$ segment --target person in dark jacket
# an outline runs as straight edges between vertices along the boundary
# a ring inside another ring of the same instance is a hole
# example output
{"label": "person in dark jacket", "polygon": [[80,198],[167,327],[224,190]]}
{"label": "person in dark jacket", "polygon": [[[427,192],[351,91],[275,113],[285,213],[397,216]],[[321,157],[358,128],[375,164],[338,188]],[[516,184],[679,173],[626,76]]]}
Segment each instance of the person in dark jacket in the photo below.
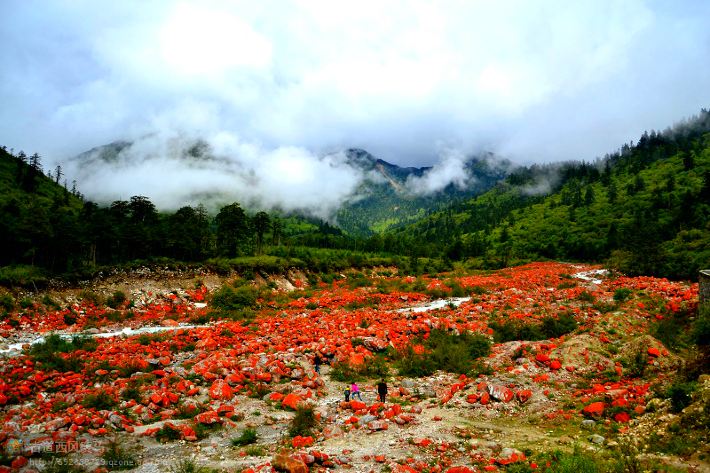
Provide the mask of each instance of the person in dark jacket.
{"label": "person in dark jacket", "polygon": [[320,368],[322,361],[319,354],[317,352],[314,358],[314,368],[316,373],[320,374]]}
{"label": "person in dark jacket", "polygon": [[385,403],[386,396],[388,391],[388,388],[386,383],[384,379],[382,379],[377,385],[377,390],[380,402]]}

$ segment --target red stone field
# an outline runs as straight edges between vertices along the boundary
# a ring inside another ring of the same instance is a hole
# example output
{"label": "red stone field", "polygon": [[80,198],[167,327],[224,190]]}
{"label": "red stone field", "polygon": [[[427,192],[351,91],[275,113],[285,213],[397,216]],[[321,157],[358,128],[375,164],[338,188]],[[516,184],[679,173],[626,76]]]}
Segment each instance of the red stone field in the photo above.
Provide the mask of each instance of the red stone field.
{"label": "red stone field", "polygon": [[[0,324],[0,333],[5,340],[0,365],[1,442],[4,447],[0,471],[105,471],[127,465],[136,471],[350,471],[453,472],[511,470],[511,471],[551,471],[575,455],[614,463],[625,454],[647,468],[701,470],[707,456],[707,380],[704,377],[685,410],[674,410],[664,390],[688,366],[692,350],[669,336],[697,312],[698,285],[648,277],[628,278],[578,264],[538,263],[493,272],[461,272],[419,277],[399,277],[393,269],[335,274],[329,283],[291,277],[292,291],[269,279],[234,285],[254,292],[256,300],[238,308],[217,306],[211,291],[199,283],[172,292],[127,294],[126,300],[111,300],[112,309],[101,294],[56,291],[49,297],[36,294],[7,313]],[[671,443],[682,427],[692,451],[659,447]],[[363,399],[345,401],[343,391],[353,380],[359,383]],[[386,403],[378,403],[374,386],[383,378],[389,387]],[[323,360],[320,375],[314,371],[314,357]],[[476,357],[472,347],[479,347],[484,356]],[[706,410],[692,417],[688,409]]]}

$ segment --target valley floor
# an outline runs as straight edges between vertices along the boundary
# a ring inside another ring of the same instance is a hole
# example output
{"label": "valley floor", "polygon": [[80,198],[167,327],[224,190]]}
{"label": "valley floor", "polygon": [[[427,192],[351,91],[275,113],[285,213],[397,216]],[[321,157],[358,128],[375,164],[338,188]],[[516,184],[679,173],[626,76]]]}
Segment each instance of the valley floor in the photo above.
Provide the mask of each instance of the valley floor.
{"label": "valley floor", "polygon": [[[0,396],[4,471],[104,471],[126,466],[138,472],[193,471],[270,471],[274,467],[287,471],[325,470],[419,472],[526,471],[709,471],[710,378],[705,367],[692,368],[699,356],[695,345],[684,343],[682,330],[697,312],[698,285],[647,277],[627,278],[593,266],[548,262],[488,272],[457,272],[421,277],[399,276],[393,268],[321,276],[320,281],[296,271],[280,277],[257,274],[255,281],[234,285],[260,288],[252,308],[221,310],[211,296],[227,280],[211,274],[116,276],[93,282],[92,287],[14,296],[20,303],[7,312],[0,326]],[[471,366],[466,376],[438,371],[420,378],[398,374],[405,347],[426,352],[425,339],[434,329],[451,334],[473,332],[495,337],[490,354]],[[566,317],[575,321],[566,333],[542,340],[500,339],[504,329],[539,335],[541,324]],[[343,390],[352,379],[360,381],[364,401],[344,402]],[[385,376],[390,390],[386,404],[376,402],[375,385]],[[315,353],[328,362],[316,374],[313,363]]]}

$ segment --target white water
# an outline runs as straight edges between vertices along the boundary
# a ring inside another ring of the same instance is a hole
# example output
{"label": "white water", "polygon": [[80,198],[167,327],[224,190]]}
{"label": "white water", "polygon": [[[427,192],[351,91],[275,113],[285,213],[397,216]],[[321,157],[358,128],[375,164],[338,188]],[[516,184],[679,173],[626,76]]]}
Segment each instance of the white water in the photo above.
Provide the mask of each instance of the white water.
{"label": "white water", "polygon": [[411,312],[418,313],[430,311],[440,309],[452,305],[455,307],[459,307],[462,303],[467,301],[471,299],[470,297],[459,297],[457,298],[438,299],[430,302],[423,305],[399,309],[398,312]]}
{"label": "white water", "polygon": [[576,273],[571,276],[576,278],[596,284],[602,284],[603,280],[593,277],[596,276],[604,276],[608,275],[609,271],[605,269],[596,269],[598,270],[593,270]]}
{"label": "white water", "polygon": [[[143,334],[149,334],[187,329],[208,327],[205,325],[179,325],[177,326],[150,326],[134,329],[127,327],[117,331],[92,334],[82,333],[59,333],[59,336],[67,340],[71,340],[75,336],[86,336],[98,338],[110,338],[123,336],[128,337]],[[0,349],[0,354],[16,354],[22,351],[25,345],[32,345],[45,342],[45,336],[41,336],[34,339],[8,345],[6,349]]]}

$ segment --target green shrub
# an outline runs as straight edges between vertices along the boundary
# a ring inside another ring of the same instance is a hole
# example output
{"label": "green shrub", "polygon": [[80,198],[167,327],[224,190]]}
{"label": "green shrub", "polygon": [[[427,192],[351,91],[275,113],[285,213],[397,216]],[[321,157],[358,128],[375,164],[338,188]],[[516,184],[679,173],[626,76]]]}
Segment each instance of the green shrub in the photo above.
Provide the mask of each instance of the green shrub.
{"label": "green shrub", "polygon": [[389,376],[389,366],[385,354],[382,353],[366,358],[363,364],[356,366],[351,364],[346,361],[333,363],[329,375],[332,380],[344,382],[348,382],[372,378],[381,378]]}
{"label": "green shrub", "polygon": [[41,302],[46,306],[55,309],[55,310],[60,308],[59,304],[50,296],[46,293],[42,298]]}
{"label": "green shrub", "polygon": [[628,370],[628,375],[632,377],[643,377],[648,366],[648,355],[646,347],[640,347],[631,357],[622,361]]}
{"label": "green shrub", "polygon": [[678,350],[687,347],[689,330],[688,329],[688,320],[679,314],[665,315],[662,320],[656,320],[650,324],[649,329],[651,335],[662,342],[665,346],[674,350]]}
{"label": "green shrub", "polygon": [[136,386],[128,386],[122,391],[120,395],[122,400],[134,400],[137,402],[141,402],[141,394],[140,389]]}
{"label": "green shrub", "polygon": [[0,295],[0,308],[5,310],[5,311],[9,312],[13,310],[15,306],[15,301],[13,297],[9,294],[5,293],[1,294]]}
{"label": "green shrub", "polygon": [[603,464],[591,454],[584,453],[577,449],[573,453],[561,452],[554,452],[552,455],[551,467],[545,471],[553,473],[600,473],[605,471]]}
{"label": "green shrub", "polygon": [[136,453],[130,450],[126,447],[117,439],[108,441],[101,456],[104,462],[104,466],[110,471],[119,470],[126,470],[133,469],[139,466],[139,461]]}
{"label": "green shrub", "polygon": [[437,370],[441,370],[456,373],[470,373],[474,367],[474,363],[478,358],[486,356],[490,353],[491,343],[488,337],[484,335],[465,332],[459,335],[454,335],[442,330],[435,329],[430,332],[429,336],[423,343],[427,353],[416,354],[411,346],[406,347],[398,353],[397,367],[400,374],[406,376],[427,376]]}
{"label": "green shrub", "polygon": [[632,290],[631,290],[627,288],[620,288],[615,290],[613,297],[614,300],[618,302],[623,302],[627,300],[630,296],[632,294]]}
{"label": "green shrub", "polygon": [[81,403],[83,407],[89,408],[93,408],[97,410],[108,410],[114,407],[118,402],[109,394],[105,391],[101,391],[97,393],[85,396]]}
{"label": "green shrub", "polygon": [[42,269],[36,266],[30,266],[19,265],[15,266],[9,266],[0,268],[0,285],[5,286],[12,286],[29,287],[33,288],[38,287],[42,287],[46,285],[48,281],[47,273]]}
{"label": "green shrub", "polygon": [[155,433],[155,437],[157,441],[162,442],[166,442],[179,440],[181,437],[181,432],[173,427],[169,424],[165,424]]}
{"label": "green shrub", "polygon": [[209,425],[198,423],[192,425],[198,439],[203,439],[207,437],[211,433],[222,428],[222,424],[217,423]]}
{"label": "green shrub", "polygon": [[31,345],[28,355],[36,362],[40,363],[44,369],[54,369],[62,372],[73,371],[75,372],[80,371],[84,364],[84,359],[74,356],[62,356],[62,354],[68,354],[78,350],[89,351],[95,350],[97,346],[96,340],[90,337],[74,336],[70,341],[57,334],[51,334],[45,338],[44,342]]}
{"label": "green shrub", "polygon": [[24,309],[31,308],[34,306],[34,302],[31,298],[27,297],[25,297],[21,299],[19,303],[20,307]]}
{"label": "green shrub", "polygon": [[673,412],[677,413],[681,411],[692,402],[692,394],[697,388],[697,382],[675,382],[668,387],[665,394],[667,398],[671,400],[671,408]]}
{"label": "green shrub", "polygon": [[589,292],[585,290],[578,295],[578,300],[585,302],[592,303],[595,301],[595,297]]}
{"label": "green shrub", "polygon": [[125,293],[121,291],[115,291],[112,296],[109,297],[105,304],[114,309],[116,309],[120,307],[127,301],[127,297]]}
{"label": "green shrub", "polygon": [[234,438],[231,440],[231,444],[238,447],[253,444],[257,442],[258,436],[256,430],[252,428],[248,428],[241,432],[239,437]]}
{"label": "green shrub", "polygon": [[518,320],[507,320],[503,322],[494,321],[488,324],[494,331],[494,340],[498,343],[520,340],[531,341],[542,340],[559,337],[575,330],[578,324],[572,315],[568,313],[562,313],[558,317],[548,316],[542,319],[541,323],[528,323]]}
{"label": "green shrub", "polygon": [[246,308],[250,308],[255,305],[258,295],[258,290],[250,286],[241,286],[237,288],[233,288],[228,285],[224,285],[214,293],[211,303],[214,308],[226,311],[234,311]]}
{"label": "green shrub", "polygon": [[563,313],[556,317],[548,316],[542,319],[541,330],[545,338],[557,338],[573,331],[577,328],[578,324],[572,314],[568,313]]}
{"label": "green shrub", "polygon": [[244,451],[247,455],[248,456],[261,457],[266,456],[269,454],[263,446],[252,445],[247,447]]}
{"label": "green shrub", "polygon": [[303,405],[297,407],[295,415],[291,421],[288,428],[288,435],[292,437],[299,436],[311,436],[318,425],[313,406]]}
{"label": "green shrub", "polygon": [[100,295],[93,291],[86,289],[79,292],[78,298],[87,303],[90,303],[97,307],[103,305],[103,299]]}
{"label": "green shrub", "polygon": [[208,469],[197,465],[193,460],[187,459],[183,459],[174,466],[170,468],[169,473],[211,473]]}

